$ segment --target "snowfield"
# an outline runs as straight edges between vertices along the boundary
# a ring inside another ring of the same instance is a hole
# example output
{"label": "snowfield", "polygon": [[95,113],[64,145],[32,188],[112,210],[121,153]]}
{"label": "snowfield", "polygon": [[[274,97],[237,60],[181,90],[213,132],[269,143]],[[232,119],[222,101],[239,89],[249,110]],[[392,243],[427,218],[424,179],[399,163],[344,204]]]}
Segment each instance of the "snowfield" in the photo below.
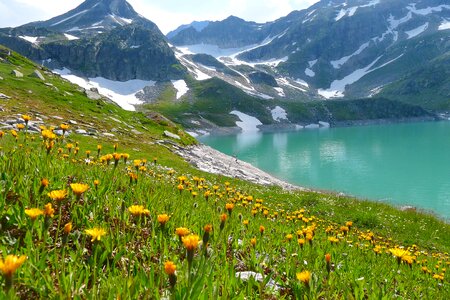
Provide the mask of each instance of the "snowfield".
{"label": "snowfield", "polygon": [[276,106],[275,108],[271,110],[272,117],[274,121],[277,121],[288,120],[287,116],[287,112],[282,108],[280,106]]}
{"label": "snowfield", "polygon": [[259,131],[258,127],[256,127],[263,124],[256,118],[241,112],[234,110],[230,112],[230,114],[235,115],[242,121],[236,121],[236,126],[237,126],[241,128],[243,132],[255,132]]}
{"label": "snowfield", "polygon": [[135,111],[134,105],[142,104],[142,101],[137,98],[136,94],[141,91],[147,86],[154,86],[155,82],[153,81],[135,80],[131,80],[124,82],[110,80],[102,77],[91,78],[85,79],[75,75],[74,76],[68,68],[52,71],[73,83],[78,85],[88,90],[92,88],[97,88],[100,94],[106,96],[112,100],[125,110]]}
{"label": "snowfield", "polygon": [[176,99],[178,99],[182,97],[184,95],[189,91],[189,89],[185,81],[183,80],[173,80],[171,81],[174,87],[177,91]]}

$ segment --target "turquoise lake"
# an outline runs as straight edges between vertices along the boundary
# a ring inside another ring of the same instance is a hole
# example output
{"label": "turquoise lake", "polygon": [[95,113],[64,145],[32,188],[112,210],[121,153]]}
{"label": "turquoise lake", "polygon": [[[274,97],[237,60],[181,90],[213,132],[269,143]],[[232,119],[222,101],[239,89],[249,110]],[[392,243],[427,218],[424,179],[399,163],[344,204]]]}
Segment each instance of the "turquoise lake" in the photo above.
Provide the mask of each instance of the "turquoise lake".
{"label": "turquoise lake", "polygon": [[398,206],[409,205],[433,212],[446,219],[450,219],[450,122],[428,122],[424,123],[412,123],[303,130],[292,132],[266,133],[246,133],[224,136],[205,136],[198,138],[201,142],[229,155],[235,155],[240,159],[246,161],[279,178],[294,184],[311,188],[341,192],[363,198],[388,202]]}

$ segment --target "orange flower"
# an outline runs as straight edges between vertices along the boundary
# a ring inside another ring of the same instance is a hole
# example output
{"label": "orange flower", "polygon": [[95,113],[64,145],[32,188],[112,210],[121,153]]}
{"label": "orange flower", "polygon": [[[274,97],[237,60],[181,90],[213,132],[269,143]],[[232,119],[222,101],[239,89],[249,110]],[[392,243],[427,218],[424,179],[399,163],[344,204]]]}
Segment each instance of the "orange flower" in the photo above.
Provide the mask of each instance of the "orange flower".
{"label": "orange flower", "polygon": [[161,226],[163,226],[169,221],[170,217],[166,214],[161,214],[157,216],[157,219]]}
{"label": "orange flower", "polygon": [[259,228],[260,233],[263,234],[265,230],[265,227],[261,225]]}
{"label": "orange flower", "polygon": [[176,265],[171,261],[166,261],[164,265],[164,269],[166,274],[169,275],[174,275],[176,271]]}
{"label": "orange flower", "polygon": [[64,225],[64,232],[65,234],[69,234],[72,230],[73,227],[72,222],[70,222]]}
{"label": "orange flower", "polygon": [[43,214],[47,217],[53,218],[54,216],[55,211],[54,208],[53,208],[51,203],[49,203],[44,206],[44,210]]}
{"label": "orange flower", "polygon": [[181,227],[177,228],[175,230],[176,235],[181,239],[183,237],[189,234],[190,232],[191,231],[187,228]]}
{"label": "orange flower", "polygon": [[192,234],[182,238],[182,241],[185,247],[188,251],[192,251],[196,249],[198,247],[199,241],[199,236],[197,235]]}
{"label": "orange flower", "polygon": [[256,245],[257,239],[256,238],[252,238],[250,241],[251,244],[254,248]]}

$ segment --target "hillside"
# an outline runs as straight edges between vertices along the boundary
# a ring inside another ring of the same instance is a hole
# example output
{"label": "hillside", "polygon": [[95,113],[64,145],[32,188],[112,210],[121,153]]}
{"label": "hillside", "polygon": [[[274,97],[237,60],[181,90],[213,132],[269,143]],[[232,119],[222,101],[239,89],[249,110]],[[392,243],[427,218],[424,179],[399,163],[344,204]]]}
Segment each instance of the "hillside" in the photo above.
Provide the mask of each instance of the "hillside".
{"label": "hillside", "polygon": [[[445,272],[450,264],[450,225],[430,215],[411,210],[401,211],[385,204],[359,200],[340,195],[299,190],[284,190],[275,186],[256,185],[242,180],[206,173],[192,167],[172,152],[195,142],[179,128],[154,113],[152,119],[140,113],[124,111],[104,98],[94,100],[85,96],[92,95],[5,48],[0,49],[0,90],[1,96],[0,163],[0,299],[41,298],[79,298],[102,299],[170,298],[181,299],[214,298],[234,299],[251,298],[288,299],[311,298],[341,299],[390,298],[425,298],[446,299],[450,294],[450,282]],[[164,135],[165,129],[177,134],[181,140]],[[45,80],[29,76],[36,70],[41,72]],[[22,77],[12,74],[12,70],[20,70]]]}

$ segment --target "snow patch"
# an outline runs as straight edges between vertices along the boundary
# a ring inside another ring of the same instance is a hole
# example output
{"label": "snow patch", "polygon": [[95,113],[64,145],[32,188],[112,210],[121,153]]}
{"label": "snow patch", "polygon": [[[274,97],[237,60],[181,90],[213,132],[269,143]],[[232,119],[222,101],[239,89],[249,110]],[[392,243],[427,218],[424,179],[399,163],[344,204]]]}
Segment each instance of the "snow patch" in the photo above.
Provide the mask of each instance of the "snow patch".
{"label": "snow patch", "polygon": [[271,110],[272,118],[275,121],[288,120],[287,116],[287,112],[282,108],[280,106],[276,106],[275,108]]}
{"label": "snow patch", "polygon": [[183,80],[173,80],[171,81],[174,87],[177,91],[176,99],[178,99],[184,95],[189,91],[189,89],[185,81]]}
{"label": "snow patch", "polygon": [[314,59],[316,60],[308,61],[309,67],[310,68],[311,68],[317,63],[318,59]]}
{"label": "snow patch", "polygon": [[280,97],[285,97],[285,93],[283,89],[284,88],[278,87],[274,87],[274,91],[275,89]]}
{"label": "snow patch", "polygon": [[99,93],[111,99],[125,110],[134,111],[135,109],[134,105],[143,103],[135,96],[138,92],[142,91],[145,86],[152,86],[156,83],[153,81],[135,80],[131,80],[123,82],[118,81],[114,81],[100,77],[85,79],[72,74],[70,70],[66,68],[53,71],[69,81],[82,87],[88,90],[92,88],[98,88]]}
{"label": "snow patch", "polygon": [[69,40],[78,40],[79,38],[75,36],[65,33],[64,32],[64,36]]}
{"label": "snow patch", "polygon": [[311,69],[310,68],[306,68],[304,72],[305,74],[306,75],[310,77],[314,77],[315,76],[315,72]]}
{"label": "snow patch", "polygon": [[38,39],[39,37],[24,36],[20,36],[18,37],[29,42],[33,44],[37,44]]}
{"label": "snow patch", "polygon": [[51,25],[51,26],[55,26],[60,24],[73,18],[79,15],[83,14],[89,10],[84,10],[82,11],[77,13],[62,20]]}
{"label": "snow patch", "polygon": [[256,127],[263,124],[256,118],[241,112],[234,110],[230,112],[230,114],[235,115],[242,121],[236,121],[236,125],[241,128],[243,132],[254,132],[259,131],[258,127]]}
{"label": "snow patch", "polygon": [[[296,86],[290,83],[288,79],[286,78],[277,78],[276,80],[279,85],[282,85],[290,87],[294,89],[301,90],[299,91],[306,92],[307,90],[301,87]],[[306,86],[307,87],[308,87],[307,83]],[[296,83],[298,83],[297,80]]]}
{"label": "snow patch", "polygon": [[427,21],[426,23],[416,28],[409,31],[405,31],[405,32],[408,36],[407,40],[415,37],[419,35],[425,31],[428,28],[429,24]]}
{"label": "snow patch", "polygon": [[366,75],[391,63],[403,56],[403,53],[401,55],[375,68],[371,69],[381,58],[383,56],[380,56],[367,66],[363,68],[356,70],[350,74],[339,80],[335,80],[331,83],[330,88],[326,90],[320,89],[318,91],[319,94],[325,98],[329,99],[330,98],[334,98],[343,97],[345,90],[346,86],[354,83],[359,80]]}
{"label": "snow patch", "polygon": [[362,44],[356,51],[351,54],[347,56],[345,56],[337,60],[332,61],[330,62],[335,69],[338,69],[343,65],[351,58],[354,56],[358,55],[364,51],[369,45],[369,42]]}
{"label": "snow patch", "polygon": [[439,25],[438,30],[446,30],[450,29],[450,22],[449,20],[445,20]]}
{"label": "snow patch", "polygon": [[431,14],[434,12],[440,12],[446,9],[450,10],[450,5],[441,5],[434,7],[429,7],[421,9],[416,9],[416,5],[415,3],[411,3],[407,8],[409,10],[413,13],[415,14],[422,15],[426,15]]}

